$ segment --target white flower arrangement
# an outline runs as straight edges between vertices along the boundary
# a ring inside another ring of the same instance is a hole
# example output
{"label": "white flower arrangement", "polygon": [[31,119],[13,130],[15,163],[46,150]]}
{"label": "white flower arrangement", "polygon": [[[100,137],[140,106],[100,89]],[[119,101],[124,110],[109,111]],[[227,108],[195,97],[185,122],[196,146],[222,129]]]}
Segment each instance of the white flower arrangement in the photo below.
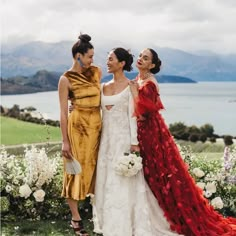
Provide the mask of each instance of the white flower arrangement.
{"label": "white flower arrangement", "polygon": [[28,185],[26,184],[25,184],[19,187],[19,189],[20,197],[24,197],[25,199],[29,197],[31,195],[32,191]]}
{"label": "white flower arrangement", "polygon": [[[55,153],[52,157],[48,157],[45,148],[37,148],[33,146],[30,148],[26,147],[22,157],[17,157],[13,155],[9,155],[3,145],[0,149],[0,183],[1,201],[9,201],[9,204],[4,204],[8,207],[8,211],[15,214],[18,210],[21,217],[26,217],[37,218],[43,215],[47,218],[47,210],[54,206],[58,208],[61,204],[62,200],[60,196],[61,189],[62,171],[59,167],[60,164],[62,168],[62,161],[60,153]],[[41,204],[40,208],[37,204]],[[35,212],[31,210],[35,208]],[[6,211],[5,207],[3,211]]]}
{"label": "white flower arrangement", "polygon": [[46,152],[45,148],[39,149],[35,148],[37,147],[32,146],[31,149],[26,148],[25,153],[25,167],[26,165],[25,174],[25,181],[28,185],[36,187],[38,189],[39,189],[45,184],[49,184],[56,172],[58,166],[58,162],[57,158],[49,159],[46,153]]}
{"label": "white flower arrangement", "polygon": [[142,159],[139,155],[138,153],[124,153],[116,164],[115,167],[115,173],[122,176],[131,177],[137,174],[142,168]]}
{"label": "white flower arrangement", "polygon": [[200,178],[204,176],[206,174],[199,168],[194,168],[193,171],[193,173],[195,176]]}
{"label": "white flower arrangement", "polygon": [[212,206],[223,214],[228,215],[230,211],[230,215],[236,216],[236,198],[234,197],[236,192],[236,149],[234,148],[225,147],[224,154],[222,160],[218,159],[214,160],[210,160],[206,157],[195,156],[191,154],[187,148],[183,148],[184,161],[188,164],[190,173],[195,180],[198,187],[202,189],[204,195],[209,201]]}
{"label": "white flower arrangement", "polygon": [[219,197],[215,197],[215,198],[211,200],[211,205],[216,209],[222,209],[224,206],[222,199]]}
{"label": "white flower arrangement", "polygon": [[37,202],[43,202],[44,200],[45,194],[44,190],[40,189],[38,190],[36,190],[33,194],[34,197]]}
{"label": "white flower arrangement", "polygon": [[[0,151],[0,173],[1,211],[3,219],[7,216],[12,220],[12,215],[23,218],[38,219],[43,219],[54,218],[68,213],[68,208],[63,198],[60,197],[62,185],[62,160],[60,154],[49,156],[44,148],[26,148],[24,156],[9,155],[5,149],[1,146]],[[236,190],[236,148],[226,148],[222,159],[210,160],[205,157],[201,157],[194,155],[188,147],[183,146],[181,153],[186,163],[189,167],[189,171],[195,180],[197,185],[201,188],[204,195],[213,207],[226,216],[236,216],[236,200],[235,196]],[[128,153],[120,158],[119,162],[115,164],[115,171],[118,175],[131,177],[138,173],[142,168],[142,158],[136,154]]]}

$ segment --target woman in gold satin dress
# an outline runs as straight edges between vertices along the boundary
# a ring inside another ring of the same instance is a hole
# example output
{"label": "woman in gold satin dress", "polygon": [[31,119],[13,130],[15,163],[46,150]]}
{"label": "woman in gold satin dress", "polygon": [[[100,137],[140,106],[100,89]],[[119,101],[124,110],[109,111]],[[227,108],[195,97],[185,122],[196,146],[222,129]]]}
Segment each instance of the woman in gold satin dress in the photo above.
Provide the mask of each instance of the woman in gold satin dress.
{"label": "woman in gold satin dress", "polygon": [[[74,158],[81,164],[82,172],[75,175],[67,174],[64,167],[64,175],[62,196],[66,198],[71,211],[72,216],[71,225],[77,235],[88,235],[83,226],[78,210],[78,200],[83,200],[90,193],[94,193],[94,186],[96,165],[98,153],[101,126],[100,103],[100,88],[101,70],[97,67],[92,65],[94,53],[94,47],[90,42],[91,38],[89,35],[81,34],[78,41],[74,45],[72,48],[73,62],[72,67],[60,77],[58,87],[60,106],[60,121],[62,137],[62,153],[64,160],[64,164],[71,159]],[[68,115],[68,97],[72,100],[74,107],[73,111]]]}

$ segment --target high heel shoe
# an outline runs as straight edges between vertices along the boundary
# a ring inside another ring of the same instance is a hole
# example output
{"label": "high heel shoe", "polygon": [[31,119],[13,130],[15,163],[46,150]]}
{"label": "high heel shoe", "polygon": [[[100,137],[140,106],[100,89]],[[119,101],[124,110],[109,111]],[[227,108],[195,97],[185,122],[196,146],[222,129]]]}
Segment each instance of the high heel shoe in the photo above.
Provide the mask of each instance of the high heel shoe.
{"label": "high heel shoe", "polygon": [[[82,220],[76,221],[78,220],[71,220],[70,226],[73,228],[75,234],[81,236],[89,236],[89,235],[85,229],[84,228]],[[76,223],[76,228],[75,225],[71,224],[73,223],[71,222]]]}

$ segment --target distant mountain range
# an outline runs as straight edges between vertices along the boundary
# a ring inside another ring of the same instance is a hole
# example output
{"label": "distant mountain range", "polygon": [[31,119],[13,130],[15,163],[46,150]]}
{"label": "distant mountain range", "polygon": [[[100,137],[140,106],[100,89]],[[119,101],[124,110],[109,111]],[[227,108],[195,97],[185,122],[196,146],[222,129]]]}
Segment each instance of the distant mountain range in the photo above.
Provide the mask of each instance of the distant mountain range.
{"label": "distant mountain range", "polygon": [[[14,47],[10,45],[2,45],[1,60],[1,77],[5,79],[14,76],[31,76],[40,70],[56,71],[61,73],[69,68],[70,68],[72,60],[71,49],[73,42],[69,41],[64,41],[62,42],[54,43],[36,42],[32,42],[22,45]],[[226,55],[220,55],[212,53],[202,52],[195,53],[195,54],[169,48],[155,48],[157,51],[162,61],[162,69],[159,75],[171,75],[187,77],[197,81],[236,81],[236,54]],[[95,64],[101,66],[105,77],[107,75],[105,66],[106,62],[107,52],[116,45],[112,47],[107,46],[100,46],[95,48]],[[137,58],[138,51],[133,49],[132,52]]]}
{"label": "distant mountain range", "polygon": [[[61,73],[55,72],[49,72],[45,70],[40,70],[42,71],[38,71],[35,75],[27,77],[21,76],[17,76],[6,79],[1,79],[1,94],[3,95],[22,94],[40,92],[49,91],[53,91],[57,90],[58,86],[58,83]],[[188,78],[177,76],[158,76],[157,79],[159,83],[171,82],[174,83],[194,83],[196,82]],[[130,79],[134,79],[137,75],[137,73],[133,72],[135,73],[127,73],[126,76]],[[112,74],[107,76],[103,77],[102,82],[106,82],[112,78]]]}
{"label": "distant mountain range", "polygon": [[[197,82],[189,78],[180,76],[164,75],[155,75],[156,80],[160,83],[195,83]],[[131,80],[136,78],[138,74],[137,72],[128,72],[130,73],[125,73],[126,77]],[[102,78],[102,82],[106,82],[112,79],[112,74],[108,74],[110,75],[105,76]]]}

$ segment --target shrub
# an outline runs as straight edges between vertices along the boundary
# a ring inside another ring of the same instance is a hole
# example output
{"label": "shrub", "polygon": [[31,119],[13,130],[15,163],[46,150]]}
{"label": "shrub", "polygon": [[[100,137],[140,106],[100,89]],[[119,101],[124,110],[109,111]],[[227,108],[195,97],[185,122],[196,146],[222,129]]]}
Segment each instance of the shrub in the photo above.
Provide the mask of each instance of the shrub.
{"label": "shrub", "polygon": [[216,138],[214,137],[210,137],[209,140],[210,142],[215,143],[216,142]]}
{"label": "shrub", "polygon": [[187,128],[189,129],[187,129],[189,133],[194,134],[198,134],[202,132],[200,130],[197,126],[193,125],[189,127]]}
{"label": "shrub", "polygon": [[186,140],[189,140],[190,133],[186,132],[184,132],[184,133],[180,135],[180,139],[188,141]]}
{"label": "shrub", "polygon": [[196,142],[200,139],[199,138],[198,134],[192,134],[189,136],[189,140],[192,142]]}
{"label": "shrub", "polygon": [[204,134],[202,134],[199,136],[199,140],[203,142],[203,143],[206,142],[207,138],[208,137]]}
{"label": "shrub", "polygon": [[177,123],[171,124],[169,125],[169,129],[172,135],[177,139],[181,139],[181,137],[186,131],[187,127],[184,123],[180,122],[175,122]]}
{"label": "shrub", "polygon": [[214,129],[212,125],[210,124],[206,124],[200,127],[200,132],[206,135],[206,137],[212,137],[214,133]]}
{"label": "shrub", "polygon": [[233,137],[229,135],[225,135],[227,136],[224,136],[224,142],[226,146],[232,145],[233,143]]}

